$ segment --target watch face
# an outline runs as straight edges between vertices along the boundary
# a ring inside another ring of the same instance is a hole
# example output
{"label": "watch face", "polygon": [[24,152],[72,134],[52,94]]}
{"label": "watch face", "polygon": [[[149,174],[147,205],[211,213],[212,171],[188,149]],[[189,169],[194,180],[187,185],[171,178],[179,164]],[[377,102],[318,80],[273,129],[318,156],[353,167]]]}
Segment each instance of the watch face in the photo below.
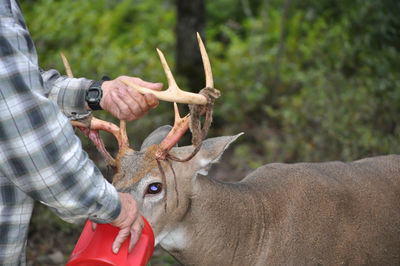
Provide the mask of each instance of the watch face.
{"label": "watch face", "polygon": [[95,81],[89,88],[86,93],[85,98],[86,102],[87,102],[89,107],[93,110],[102,110],[101,105],[100,107],[100,102],[102,98],[102,91],[101,87],[102,81],[101,82],[97,82]]}
{"label": "watch face", "polygon": [[101,93],[97,90],[90,90],[87,92],[87,96],[88,100],[97,100],[100,94]]}

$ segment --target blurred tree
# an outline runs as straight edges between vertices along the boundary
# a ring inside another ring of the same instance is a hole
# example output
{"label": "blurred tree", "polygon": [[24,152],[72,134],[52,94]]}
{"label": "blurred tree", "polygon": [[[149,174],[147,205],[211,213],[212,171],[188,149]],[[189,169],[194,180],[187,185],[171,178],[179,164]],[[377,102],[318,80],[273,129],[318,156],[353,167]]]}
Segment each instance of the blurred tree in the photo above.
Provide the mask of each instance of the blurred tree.
{"label": "blurred tree", "polygon": [[278,88],[280,87],[281,83],[281,65],[283,60],[286,42],[287,30],[288,32],[287,25],[292,0],[286,0],[283,6],[283,10],[281,18],[281,25],[279,41],[278,45],[278,49],[275,61],[276,71],[276,72],[272,81],[272,84],[271,93],[266,101],[271,104],[275,104],[277,95]]}
{"label": "blurred tree", "polygon": [[205,19],[206,15],[205,10],[205,0],[177,0],[177,15],[176,36],[177,40],[176,49],[176,65],[178,73],[186,77],[189,88],[195,92],[204,87],[204,73],[200,54],[196,36],[196,32],[199,32],[203,37],[204,42]]}

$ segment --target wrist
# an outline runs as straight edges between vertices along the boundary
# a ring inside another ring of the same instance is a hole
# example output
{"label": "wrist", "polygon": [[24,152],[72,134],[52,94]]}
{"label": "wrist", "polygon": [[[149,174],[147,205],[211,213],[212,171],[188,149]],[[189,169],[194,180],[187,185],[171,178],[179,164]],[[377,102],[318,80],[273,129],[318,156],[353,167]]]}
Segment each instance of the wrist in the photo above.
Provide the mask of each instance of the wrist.
{"label": "wrist", "polygon": [[111,80],[109,76],[105,75],[104,75],[100,81],[93,81],[90,85],[86,92],[85,97],[85,106],[86,110],[90,111],[99,110],[103,110],[103,109],[100,103],[104,94],[103,90],[103,86],[102,86],[105,81],[107,81]]}
{"label": "wrist", "polygon": [[102,87],[103,80],[99,81],[96,81],[92,82],[88,89],[87,89],[85,97],[86,105],[89,110],[102,110],[102,107],[100,106],[100,102],[102,98],[103,94]]}

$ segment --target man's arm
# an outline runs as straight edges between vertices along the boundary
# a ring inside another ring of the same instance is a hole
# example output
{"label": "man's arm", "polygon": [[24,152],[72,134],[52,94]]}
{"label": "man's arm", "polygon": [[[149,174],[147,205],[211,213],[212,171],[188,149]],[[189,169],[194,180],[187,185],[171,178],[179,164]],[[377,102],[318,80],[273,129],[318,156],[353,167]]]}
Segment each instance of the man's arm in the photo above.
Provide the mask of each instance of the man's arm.
{"label": "man's arm", "polygon": [[[101,107],[106,110],[119,119],[129,121],[138,119],[148,112],[151,108],[155,108],[158,104],[158,99],[152,94],[148,94],[142,95],[132,88],[130,88],[119,80],[124,79],[143,87],[156,90],[162,90],[162,84],[143,81],[139,78],[135,77],[122,76],[112,80],[106,81],[102,84],[103,96],[100,103]],[[89,114],[91,110],[87,105],[85,101],[86,92],[93,81],[83,78],[70,78],[65,76],[61,76],[56,70],[42,71],[41,72],[45,87],[44,94],[51,100],[55,102],[66,116],[72,119],[78,119],[83,118]]]}
{"label": "man's arm", "polygon": [[89,159],[81,147],[79,139],[75,136],[67,118],[63,115],[55,104],[42,95],[43,90],[43,81],[37,63],[35,49],[29,45],[30,35],[26,28],[16,20],[10,10],[10,14],[2,13],[0,19],[0,164],[0,173],[7,177],[20,189],[34,198],[55,209],[60,216],[67,221],[74,222],[87,218],[104,223],[113,221],[118,217],[121,207],[118,195],[113,186],[108,183]]}
{"label": "man's arm", "polygon": [[[88,218],[96,222],[105,223],[110,222],[121,229],[113,245],[113,251],[117,252],[124,240],[131,234],[130,251],[137,240],[144,222],[138,212],[135,200],[128,194],[116,192],[115,188],[104,179],[99,171],[88,158],[86,153],[82,149],[79,139],[75,136],[69,121],[61,112],[55,103],[45,97],[58,85],[67,82],[67,89],[64,94],[73,91],[80,91],[88,83],[83,79],[74,79],[66,80],[57,73],[49,74],[44,81],[38,66],[36,53],[34,45],[24,21],[19,5],[16,0],[5,0],[0,2],[0,178],[8,178],[18,188],[37,200],[56,210],[60,217],[71,222],[79,221],[83,218]],[[84,84],[71,86],[76,81]],[[83,98],[76,96],[78,102]],[[61,91],[65,86],[59,86]],[[52,86],[45,85],[53,82]],[[6,197],[12,198],[13,194]]]}

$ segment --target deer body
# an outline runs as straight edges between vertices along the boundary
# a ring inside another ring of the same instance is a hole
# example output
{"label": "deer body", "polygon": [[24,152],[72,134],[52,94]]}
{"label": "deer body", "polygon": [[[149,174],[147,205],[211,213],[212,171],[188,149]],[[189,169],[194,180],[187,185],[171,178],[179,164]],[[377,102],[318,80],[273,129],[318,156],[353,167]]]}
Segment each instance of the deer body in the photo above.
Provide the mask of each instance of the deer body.
{"label": "deer body", "polygon": [[385,156],[347,164],[336,162],[317,164],[272,164],[261,167],[237,184],[224,184],[205,177],[198,177],[194,185],[196,192],[182,221],[176,225],[186,232],[185,247],[168,245],[164,248],[185,265],[303,265],[316,264],[329,265],[352,264],[380,264],[387,265],[400,263],[400,156]]}
{"label": "deer body", "polygon": [[[164,166],[167,182],[166,208],[164,210],[161,195],[147,195],[142,192],[144,187],[158,179],[160,174],[158,169],[154,168],[135,184],[127,185],[123,180],[136,175],[136,165],[132,165],[133,161],[140,161],[140,155],[132,155],[125,158],[131,167],[122,178],[117,178],[114,184],[119,190],[131,193],[137,200],[143,214],[148,219],[156,234],[156,242],[185,265],[301,265],[318,264],[327,265],[350,264],[373,264],[396,265],[400,260],[400,155],[391,155],[365,159],[351,163],[333,162],[324,163],[270,164],[260,167],[238,183],[223,183],[199,174],[205,174],[212,163],[216,162],[226,148],[238,136],[209,139],[204,142],[201,151],[190,161],[185,163],[171,162],[176,177],[166,163]],[[192,147],[173,148],[171,152],[178,156],[183,156],[191,151]]]}

